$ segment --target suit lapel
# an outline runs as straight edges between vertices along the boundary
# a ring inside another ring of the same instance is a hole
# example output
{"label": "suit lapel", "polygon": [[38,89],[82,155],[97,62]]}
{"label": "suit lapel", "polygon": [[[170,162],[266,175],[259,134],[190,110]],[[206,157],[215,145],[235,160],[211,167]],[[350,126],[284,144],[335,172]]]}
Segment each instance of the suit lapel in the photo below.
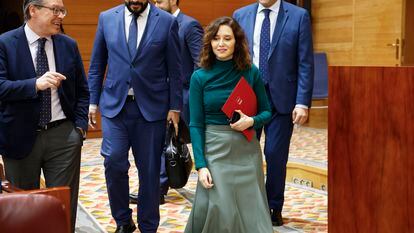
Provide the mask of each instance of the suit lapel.
{"label": "suit lapel", "polygon": [[280,6],[280,7],[277,19],[276,26],[273,36],[271,46],[269,53],[268,58],[269,59],[271,55],[279,41],[280,37],[288,19],[288,14],[287,10],[284,9],[284,4],[282,0]]}
{"label": "suit lapel", "polygon": [[28,77],[35,77],[36,75],[35,69],[32,58],[31,54],[27,40],[27,38],[24,31],[24,26],[22,26],[19,31],[19,32],[15,37],[17,40],[16,48],[17,50],[17,57],[18,57],[21,64],[27,64],[28,72]]}
{"label": "suit lapel", "polygon": [[[65,46],[60,39],[58,35],[53,35],[55,36],[52,36],[53,49],[55,60],[55,62],[56,72],[62,74],[64,69],[63,61],[65,61],[65,55],[64,51],[62,51],[65,47]],[[60,85],[58,89],[59,96],[60,95],[64,94],[63,93],[62,85]]]}
{"label": "suit lapel", "polygon": [[255,23],[257,12],[258,4],[256,4],[256,5],[253,9],[248,12],[246,21],[247,23],[245,30],[246,35],[248,40],[250,50],[250,54],[253,55],[253,49],[254,31]]}
{"label": "suit lapel", "polygon": [[[118,38],[120,49],[125,52],[121,54],[125,54],[127,60],[131,60],[131,58],[129,55],[129,50],[127,44],[126,34],[125,29],[125,8],[122,4],[115,12],[115,17],[117,27],[119,28],[121,33],[118,33]],[[118,30],[113,30],[116,31]]]}
{"label": "suit lapel", "polygon": [[151,4],[151,6],[147,21],[147,22],[144,33],[143,32],[142,38],[136,54],[133,60],[135,61],[137,59],[138,55],[142,53],[142,50],[146,47],[149,42],[151,38],[151,36],[158,23],[159,19],[159,14],[155,6]]}
{"label": "suit lapel", "polygon": [[65,48],[62,46],[64,46],[61,41],[57,36],[52,36],[53,48],[55,60],[56,72],[61,73],[62,73],[63,67],[62,61],[64,60],[64,56],[63,51],[60,51],[61,48]]}
{"label": "suit lapel", "polygon": [[180,12],[177,16],[176,18],[178,23],[179,28],[181,28],[181,25],[183,21],[183,14]]}

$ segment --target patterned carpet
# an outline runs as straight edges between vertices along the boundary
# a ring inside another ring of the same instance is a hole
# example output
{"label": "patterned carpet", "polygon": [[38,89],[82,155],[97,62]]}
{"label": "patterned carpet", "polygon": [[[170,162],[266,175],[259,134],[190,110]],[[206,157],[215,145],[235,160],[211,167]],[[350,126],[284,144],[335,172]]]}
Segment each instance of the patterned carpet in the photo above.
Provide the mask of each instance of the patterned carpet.
{"label": "patterned carpet", "polygon": [[302,127],[295,128],[292,136],[290,150],[289,159],[308,161],[320,164],[320,166],[327,168],[327,133],[327,129],[321,129]]}
{"label": "patterned carpet", "polygon": [[[111,216],[106,189],[102,156],[99,154],[101,139],[89,139],[85,141],[82,153],[81,176],[80,193],[79,200],[83,206],[97,221],[107,232],[114,232],[116,227],[115,223]],[[285,203],[283,211],[284,220],[286,224],[282,227],[275,227],[273,231],[282,233],[289,232],[327,232],[327,196],[326,192],[303,188],[293,184],[287,184],[285,195]],[[183,189],[175,190],[170,190],[166,199],[166,204],[160,206],[161,220],[158,232],[163,233],[176,233],[183,232],[189,214],[191,209],[191,201],[194,195],[197,178],[195,171],[190,177],[188,184]],[[327,131],[323,130],[301,127],[295,129],[292,142],[290,159],[313,161],[320,164],[325,167],[327,163],[327,144],[326,137]],[[137,192],[138,186],[138,181],[134,164],[130,159],[131,167],[129,172],[131,192]],[[136,222],[136,206],[130,205],[134,210],[134,219]]]}

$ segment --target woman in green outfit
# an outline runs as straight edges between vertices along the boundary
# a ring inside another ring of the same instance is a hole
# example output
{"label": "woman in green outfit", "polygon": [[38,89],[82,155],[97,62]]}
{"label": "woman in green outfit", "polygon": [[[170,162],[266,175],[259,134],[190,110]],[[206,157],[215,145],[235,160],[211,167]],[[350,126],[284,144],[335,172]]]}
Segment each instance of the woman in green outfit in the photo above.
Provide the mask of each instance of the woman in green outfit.
{"label": "woman in green outfit", "polygon": [[[203,41],[203,47],[200,57],[200,69],[193,73],[190,85],[190,130],[196,167],[199,179],[192,210],[185,231],[187,233],[268,233],[273,232],[265,191],[262,156],[259,143],[255,136],[249,143],[241,132],[250,127],[259,128],[271,118],[271,110],[266,95],[264,87],[257,68],[251,62],[245,35],[238,23],[229,17],[222,17],[212,22],[206,29]],[[220,109],[242,76],[247,80],[257,96],[257,116],[248,116],[239,111],[241,118],[236,122],[230,125],[226,116]]]}

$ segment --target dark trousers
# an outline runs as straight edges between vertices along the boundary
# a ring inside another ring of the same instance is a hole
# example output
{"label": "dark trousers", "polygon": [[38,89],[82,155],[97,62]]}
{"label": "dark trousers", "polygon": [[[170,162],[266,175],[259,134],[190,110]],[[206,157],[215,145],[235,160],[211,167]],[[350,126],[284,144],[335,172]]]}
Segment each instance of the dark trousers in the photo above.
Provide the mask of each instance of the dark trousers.
{"label": "dark trousers", "polygon": [[290,142],[293,130],[292,118],[291,114],[276,114],[265,127],[265,143],[264,152],[267,164],[267,169],[266,188],[269,206],[270,208],[281,212],[284,204],[284,196],[286,173],[286,168],[288,157]]}
{"label": "dark trousers", "polygon": [[40,185],[40,175],[42,169],[47,187],[69,186],[71,194],[71,218],[72,232],[75,228],[79,185],[81,148],[83,141],[82,136],[75,128],[72,122],[67,121],[46,131],[40,131],[37,137],[33,148],[30,154],[22,160],[16,160],[3,157],[5,168],[6,178],[14,185],[25,190],[38,189]]}
{"label": "dark trousers", "polygon": [[129,224],[132,212],[129,206],[129,179],[128,172],[130,165],[128,158],[128,153],[131,146],[138,173],[139,182],[138,201],[138,226],[141,232],[145,233],[150,232],[156,232],[158,227],[160,218],[159,209],[159,195],[160,161],[164,143],[166,126],[165,120],[153,122],[149,122],[144,119],[135,101],[127,101],[119,114],[113,118],[102,117],[102,123],[103,139],[101,153],[104,158],[105,174],[108,193],[112,215],[118,226]]}
{"label": "dark trousers", "polygon": [[164,146],[164,150],[161,157],[160,175],[160,195],[167,195],[169,188],[168,177],[166,172],[165,163],[165,156],[164,151],[165,153],[165,148]]}

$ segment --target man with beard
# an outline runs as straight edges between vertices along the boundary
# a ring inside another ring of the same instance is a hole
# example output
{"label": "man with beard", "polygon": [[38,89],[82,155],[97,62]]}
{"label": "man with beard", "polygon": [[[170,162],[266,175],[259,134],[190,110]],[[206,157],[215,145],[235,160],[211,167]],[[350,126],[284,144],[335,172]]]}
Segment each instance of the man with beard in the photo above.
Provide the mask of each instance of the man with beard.
{"label": "man with beard", "polygon": [[[182,13],[178,7],[179,3],[179,0],[156,0],[155,5],[159,8],[170,13],[176,18],[179,25],[179,38],[181,51],[182,67],[183,95],[183,110],[181,115],[186,124],[189,125],[189,106],[188,102],[190,78],[194,70],[198,68],[199,56],[202,45],[203,29],[199,22],[193,18]],[[165,168],[165,158],[163,154],[161,161],[160,186],[160,203],[164,204],[164,196],[167,195],[168,189],[168,179]],[[131,193],[130,200],[133,204],[137,202],[137,195]]]}
{"label": "man with beard", "polygon": [[[171,15],[157,8],[146,0],[125,0],[125,5],[118,6],[101,13],[99,19],[92,55],[88,81],[91,94],[89,119],[92,126],[96,125],[96,117],[98,105],[102,116],[102,126],[103,138],[101,153],[104,158],[105,174],[111,211],[117,225],[116,232],[133,232],[136,228],[132,218],[132,211],[129,207],[129,182],[128,171],[130,165],[128,161],[128,152],[131,147],[138,171],[139,181],[138,204],[139,202],[138,225],[141,232],[149,233],[156,232],[158,227],[160,218],[159,209],[159,187],[160,161],[165,139],[166,121],[172,120],[178,132],[178,124],[182,101],[181,63],[178,36],[178,23]],[[107,76],[104,82],[105,71]]]}

